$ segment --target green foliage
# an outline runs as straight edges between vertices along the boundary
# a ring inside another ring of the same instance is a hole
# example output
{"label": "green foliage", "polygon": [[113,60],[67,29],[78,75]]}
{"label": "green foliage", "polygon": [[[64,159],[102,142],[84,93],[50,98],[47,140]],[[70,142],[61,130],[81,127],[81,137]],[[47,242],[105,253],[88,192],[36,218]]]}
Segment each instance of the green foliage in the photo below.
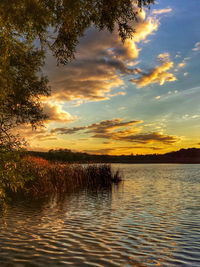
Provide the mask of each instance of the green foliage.
{"label": "green foliage", "polygon": [[32,179],[32,177],[28,172],[28,167],[27,163],[23,160],[22,155],[23,157],[23,152],[19,151],[5,151],[0,150],[0,210],[4,208],[6,203],[10,200],[9,195],[9,193],[15,193],[20,191],[24,186],[24,185],[27,181]]}
{"label": "green foliage", "polygon": [[78,38],[83,35],[85,30],[92,25],[100,30],[107,29],[112,32],[117,24],[119,33],[123,41],[124,40],[132,35],[134,31],[131,25],[131,21],[136,20],[138,11],[136,7],[148,6],[155,1],[153,0],[136,0],[134,5],[132,0],[77,0],[23,0],[13,1],[2,0],[0,3],[0,25],[10,33],[17,36],[23,42],[32,42],[37,39],[40,42],[41,48],[45,48],[45,44],[48,45],[60,62],[65,63],[72,59],[73,60],[75,48],[78,42]]}
{"label": "green foliage", "polygon": [[34,126],[45,117],[42,113],[42,110],[39,98],[42,95],[48,95],[49,91],[47,84],[47,78],[41,75],[39,75],[44,58],[43,52],[33,47],[31,44],[18,40],[19,36],[17,34],[13,34],[5,30],[6,31],[0,31],[0,101],[0,149],[7,147],[10,148],[18,146],[19,140],[16,136],[12,134],[11,130],[17,126],[24,123],[30,123]]}

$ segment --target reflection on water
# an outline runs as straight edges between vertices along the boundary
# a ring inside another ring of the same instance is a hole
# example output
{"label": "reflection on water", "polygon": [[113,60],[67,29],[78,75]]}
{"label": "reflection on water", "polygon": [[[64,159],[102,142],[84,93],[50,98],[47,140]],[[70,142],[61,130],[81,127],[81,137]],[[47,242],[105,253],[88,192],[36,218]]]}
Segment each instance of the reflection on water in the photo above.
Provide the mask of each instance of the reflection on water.
{"label": "reflection on water", "polygon": [[97,192],[83,191],[67,195],[63,201],[58,203],[54,200],[47,203],[18,203],[12,206],[0,221],[0,265],[19,266],[45,266],[50,265],[55,266],[71,264],[75,266],[153,266],[157,265],[164,266],[200,266],[200,165],[138,165],[114,164],[114,168],[121,167],[125,180],[118,186],[114,185],[112,191],[101,191]]}

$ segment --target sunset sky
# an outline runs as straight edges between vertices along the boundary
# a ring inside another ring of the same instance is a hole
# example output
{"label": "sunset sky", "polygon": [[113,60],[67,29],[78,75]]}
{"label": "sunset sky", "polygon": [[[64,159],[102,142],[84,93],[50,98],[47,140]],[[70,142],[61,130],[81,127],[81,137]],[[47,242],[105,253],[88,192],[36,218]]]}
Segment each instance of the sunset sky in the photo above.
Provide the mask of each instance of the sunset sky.
{"label": "sunset sky", "polygon": [[51,88],[51,96],[42,100],[45,112],[49,115],[49,119],[45,122],[45,127],[33,131],[28,126],[21,129],[28,142],[28,149],[37,150],[44,150],[65,148],[77,151],[99,154],[138,154],[161,153],[177,150],[181,148],[200,147],[200,17],[199,13],[200,7],[200,1],[196,0],[160,0],[148,10],[143,10],[134,26],[136,32],[133,39],[127,40],[123,45],[116,31],[111,34],[106,31],[100,32],[90,27],[85,33],[84,37],[80,38],[75,60],[66,66],[57,66],[55,59],[48,53],[44,73],[48,76]]}

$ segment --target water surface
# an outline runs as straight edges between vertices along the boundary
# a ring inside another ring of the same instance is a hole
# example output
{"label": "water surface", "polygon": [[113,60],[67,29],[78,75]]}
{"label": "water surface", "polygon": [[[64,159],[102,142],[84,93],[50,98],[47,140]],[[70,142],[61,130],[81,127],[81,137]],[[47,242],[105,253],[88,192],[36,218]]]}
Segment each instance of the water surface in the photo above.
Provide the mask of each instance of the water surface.
{"label": "water surface", "polygon": [[123,173],[124,181],[119,186],[114,185],[112,190],[75,192],[67,195],[63,201],[58,204],[55,200],[47,203],[16,203],[12,205],[1,219],[0,226],[0,266],[63,266],[67,265],[76,266],[184,266],[200,266],[200,165],[156,164],[143,164],[139,165],[121,164],[113,164],[113,168],[120,168]]}

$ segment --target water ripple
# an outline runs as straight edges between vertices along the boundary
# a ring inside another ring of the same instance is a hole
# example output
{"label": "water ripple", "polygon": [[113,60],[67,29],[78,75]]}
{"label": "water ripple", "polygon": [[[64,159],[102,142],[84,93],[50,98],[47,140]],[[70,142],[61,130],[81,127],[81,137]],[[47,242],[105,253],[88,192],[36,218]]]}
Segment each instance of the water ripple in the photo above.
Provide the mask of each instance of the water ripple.
{"label": "water ripple", "polygon": [[101,191],[97,192],[83,191],[67,195],[61,204],[53,200],[47,203],[15,203],[0,220],[0,266],[63,266],[67,265],[78,266],[194,266],[200,266],[200,196],[200,165],[126,165],[122,165],[114,165],[114,169],[120,167],[123,171],[125,180],[121,185],[113,187],[112,191]]}

